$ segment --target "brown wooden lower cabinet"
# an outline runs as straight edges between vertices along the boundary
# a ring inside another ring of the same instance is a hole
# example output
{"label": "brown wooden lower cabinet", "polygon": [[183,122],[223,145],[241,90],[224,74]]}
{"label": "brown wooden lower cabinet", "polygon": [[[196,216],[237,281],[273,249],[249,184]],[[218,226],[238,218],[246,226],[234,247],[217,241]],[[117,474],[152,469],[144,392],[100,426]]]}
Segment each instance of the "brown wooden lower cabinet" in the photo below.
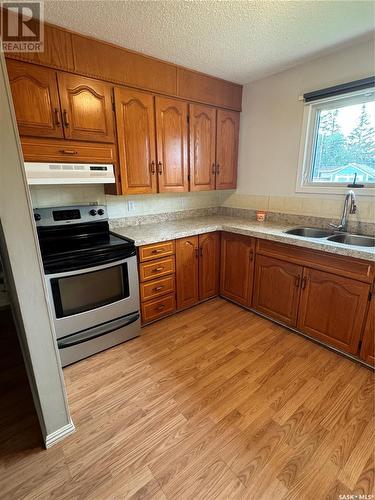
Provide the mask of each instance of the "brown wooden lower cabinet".
{"label": "brown wooden lower cabinet", "polygon": [[253,306],[256,310],[285,324],[291,326],[296,326],[300,291],[300,286],[303,270],[302,266],[265,256],[257,254],[255,263],[254,278]]}
{"label": "brown wooden lower cabinet", "polygon": [[221,265],[220,288],[220,294],[240,304],[247,306],[251,306],[251,299],[253,280],[254,254],[255,244],[254,238],[249,237],[237,234],[227,233],[223,232],[221,240]]}
{"label": "brown wooden lower cabinet", "polygon": [[366,311],[370,286],[365,283],[318,270],[305,268],[302,280],[302,289],[297,327],[303,332],[332,346],[355,355],[358,351],[360,337]]}
{"label": "brown wooden lower cabinet", "polygon": [[212,232],[200,235],[199,236],[199,299],[204,300],[218,295],[219,291],[220,263],[220,232]]}
{"label": "brown wooden lower cabinet", "polygon": [[178,309],[193,305],[199,301],[199,247],[198,236],[194,236],[176,240],[176,275],[177,307]]}
{"label": "brown wooden lower cabinet", "polygon": [[217,232],[213,232],[176,240],[176,260],[177,308],[183,308],[188,307],[201,301],[218,295],[219,289],[220,255],[220,234]]}
{"label": "brown wooden lower cabinet", "polygon": [[371,300],[369,307],[367,319],[365,325],[360,356],[365,362],[371,365],[375,366],[375,298],[373,294]]}

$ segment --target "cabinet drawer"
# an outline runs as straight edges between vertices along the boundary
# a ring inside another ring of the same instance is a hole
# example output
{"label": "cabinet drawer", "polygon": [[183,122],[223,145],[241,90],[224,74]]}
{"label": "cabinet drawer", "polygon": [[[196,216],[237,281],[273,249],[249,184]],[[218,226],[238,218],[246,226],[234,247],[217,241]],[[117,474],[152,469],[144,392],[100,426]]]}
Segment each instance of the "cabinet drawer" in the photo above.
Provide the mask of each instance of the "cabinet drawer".
{"label": "cabinet drawer", "polygon": [[149,282],[143,283],[140,284],[140,291],[141,301],[147,301],[161,296],[170,293],[175,292],[175,275],[171,275],[164,278],[153,280]]}
{"label": "cabinet drawer", "polygon": [[168,241],[164,242],[147,245],[140,247],[139,252],[139,258],[140,262],[143,262],[166,256],[173,255],[175,252],[175,243],[173,239],[172,241]]}
{"label": "cabinet drawer", "polygon": [[148,281],[153,279],[171,274],[175,272],[175,256],[171,256],[162,259],[158,259],[150,262],[140,263],[139,271],[140,277],[140,282]]}
{"label": "cabinet drawer", "polygon": [[151,321],[169,314],[173,312],[176,308],[175,295],[171,294],[164,297],[146,302],[141,305],[142,319],[143,323]]}
{"label": "cabinet drawer", "polygon": [[111,144],[89,143],[62,140],[40,139],[22,137],[21,142],[25,161],[38,162],[89,163],[109,163],[113,164],[116,160],[115,146]]}

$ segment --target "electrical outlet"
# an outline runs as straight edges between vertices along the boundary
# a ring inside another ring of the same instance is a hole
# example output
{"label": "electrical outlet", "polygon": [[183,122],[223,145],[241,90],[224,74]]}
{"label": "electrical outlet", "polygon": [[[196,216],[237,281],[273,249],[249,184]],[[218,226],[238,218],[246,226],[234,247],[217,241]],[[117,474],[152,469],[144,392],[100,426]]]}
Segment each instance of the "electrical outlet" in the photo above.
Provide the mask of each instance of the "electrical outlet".
{"label": "electrical outlet", "polygon": [[130,212],[135,211],[136,207],[136,205],[135,201],[131,200],[128,200],[127,204],[128,206],[128,211]]}

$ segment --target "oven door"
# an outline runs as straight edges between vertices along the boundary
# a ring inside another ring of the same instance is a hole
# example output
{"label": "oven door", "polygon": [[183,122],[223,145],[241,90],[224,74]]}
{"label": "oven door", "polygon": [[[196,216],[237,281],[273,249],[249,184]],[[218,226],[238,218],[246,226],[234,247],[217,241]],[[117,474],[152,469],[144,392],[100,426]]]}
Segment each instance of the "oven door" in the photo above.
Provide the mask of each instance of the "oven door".
{"label": "oven door", "polygon": [[108,264],[78,270],[46,275],[46,279],[48,294],[53,313],[57,338],[61,338],[74,333],[94,327],[123,316],[139,311],[139,295],[137,265],[136,255],[128,258]]}

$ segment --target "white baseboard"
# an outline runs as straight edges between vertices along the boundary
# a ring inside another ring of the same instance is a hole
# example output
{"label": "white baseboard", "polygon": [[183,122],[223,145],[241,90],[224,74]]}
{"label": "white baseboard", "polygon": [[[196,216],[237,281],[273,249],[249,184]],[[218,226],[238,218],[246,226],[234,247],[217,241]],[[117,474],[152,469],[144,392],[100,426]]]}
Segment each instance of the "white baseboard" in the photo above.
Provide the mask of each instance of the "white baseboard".
{"label": "white baseboard", "polygon": [[75,431],[75,427],[72,421],[70,421],[70,423],[64,426],[50,434],[47,435],[45,439],[45,448],[49,448],[66,437],[71,434]]}

